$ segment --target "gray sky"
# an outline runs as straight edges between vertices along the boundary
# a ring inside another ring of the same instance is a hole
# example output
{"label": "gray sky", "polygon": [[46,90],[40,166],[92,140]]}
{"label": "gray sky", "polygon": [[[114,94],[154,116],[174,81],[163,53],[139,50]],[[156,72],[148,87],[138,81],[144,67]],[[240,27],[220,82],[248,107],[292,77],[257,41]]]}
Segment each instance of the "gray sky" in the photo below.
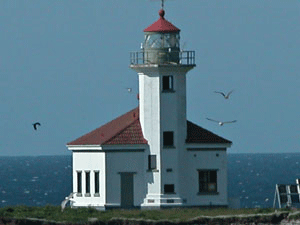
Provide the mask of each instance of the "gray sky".
{"label": "gray sky", "polygon": [[[159,1],[141,0],[36,0],[21,1],[13,0],[1,0],[0,8],[0,155],[47,155],[68,154],[66,143],[100,126],[137,106],[137,74],[129,68],[129,51],[138,51],[143,40],[143,30],[158,19]],[[196,67],[187,74],[187,111],[188,119],[209,130],[232,141],[234,145],[227,152],[232,153],[265,153],[300,152],[300,80],[299,76],[300,66],[300,2],[296,0],[174,0],[165,2],[166,18],[181,30],[181,45],[185,44],[185,50],[196,50]],[[207,117],[219,120],[239,120],[234,124],[228,124],[221,127],[205,118]],[[226,101],[213,91],[222,91],[227,92],[234,88],[230,101]],[[43,125],[35,132],[31,124],[37,120]],[[128,93],[126,87],[133,87],[133,93]]]}

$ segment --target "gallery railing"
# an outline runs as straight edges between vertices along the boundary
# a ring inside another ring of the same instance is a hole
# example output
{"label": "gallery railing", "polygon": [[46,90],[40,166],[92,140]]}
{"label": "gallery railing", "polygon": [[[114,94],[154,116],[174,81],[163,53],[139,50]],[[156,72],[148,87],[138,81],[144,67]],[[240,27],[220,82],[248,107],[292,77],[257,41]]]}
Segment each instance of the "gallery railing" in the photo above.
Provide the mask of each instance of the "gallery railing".
{"label": "gallery railing", "polygon": [[170,52],[150,51],[141,51],[139,52],[131,52],[130,55],[130,64],[132,65],[153,64],[169,64],[178,65],[176,64],[183,65],[195,65],[195,51],[184,51]]}

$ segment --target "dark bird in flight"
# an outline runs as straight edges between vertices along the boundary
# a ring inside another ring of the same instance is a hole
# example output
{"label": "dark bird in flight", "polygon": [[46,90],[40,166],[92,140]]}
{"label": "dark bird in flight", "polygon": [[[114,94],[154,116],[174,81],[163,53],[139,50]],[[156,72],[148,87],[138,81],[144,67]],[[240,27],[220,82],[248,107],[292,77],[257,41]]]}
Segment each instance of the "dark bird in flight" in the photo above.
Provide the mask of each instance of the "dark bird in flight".
{"label": "dark bird in flight", "polygon": [[237,120],[229,121],[225,121],[225,122],[214,120],[215,119],[205,118],[210,121],[216,122],[220,125],[218,126],[222,126],[226,123],[233,123],[237,122]]}
{"label": "dark bird in flight", "polygon": [[226,99],[229,99],[229,97],[233,91],[232,89],[231,91],[226,94],[222,92],[216,91],[214,92],[220,94]]}
{"label": "dark bird in flight", "polygon": [[41,126],[42,125],[38,122],[34,123],[33,126],[34,130],[37,130],[37,126]]}

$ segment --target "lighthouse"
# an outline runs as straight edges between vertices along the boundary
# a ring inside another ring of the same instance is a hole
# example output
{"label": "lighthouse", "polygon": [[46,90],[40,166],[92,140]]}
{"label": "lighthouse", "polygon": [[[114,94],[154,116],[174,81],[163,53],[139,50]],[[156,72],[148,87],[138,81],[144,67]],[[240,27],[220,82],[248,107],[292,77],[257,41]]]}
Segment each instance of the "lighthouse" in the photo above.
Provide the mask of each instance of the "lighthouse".
{"label": "lighthouse", "polygon": [[228,206],[227,185],[227,149],[231,146],[232,142],[215,134],[188,120],[186,108],[186,77],[188,72],[195,67],[195,51],[181,51],[180,46],[180,30],[165,18],[166,13],[163,7],[158,14],[158,20],[144,29],[144,38],[140,51],[130,53],[130,68],[137,72],[139,83],[139,101],[137,107],[94,130],[68,143],[67,148],[72,151],[73,163],[73,188],[74,196],[71,200],[71,207],[94,207],[101,210],[109,208],[154,208],[173,207]]}
{"label": "lighthouse", "polygon": [[143,133],[149,145],[149,155],[156,159],[156,169],[150,174],[147,182],[148,186],[148,192],[145,204],[150,199],[159,205],[165,202],[171,202],[174,204],[182,204],[182,199],[180,195],[180,182],[181,160],[184,155],[185,143],[187,135],[186,102],[186,78],[187,72],[195,67],[195,51],[180,51],[180,30],[171,23],[165,19],[165,12],[162,8],[159,12],[159,19],[144,30],[144,39],[142,52],[131,54],[131,63],[130,67],[138,73],[139,81],[139,99],[140,120]]}

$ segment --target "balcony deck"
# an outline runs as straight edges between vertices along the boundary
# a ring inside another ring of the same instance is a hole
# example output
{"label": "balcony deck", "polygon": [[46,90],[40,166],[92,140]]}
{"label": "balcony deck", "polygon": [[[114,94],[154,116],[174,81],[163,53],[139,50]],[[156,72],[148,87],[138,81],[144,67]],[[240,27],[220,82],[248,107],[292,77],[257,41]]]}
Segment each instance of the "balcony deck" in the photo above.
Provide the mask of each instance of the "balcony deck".
{"label": "balcony deck", "polygon": [[[164,59],[160,59],[159,57],[156,58],[156,62],[151,62],[151,60],[149,60],[153,58],[153,55],[149,56],[151,53],[143,51],[138,51],[140,52],[131,52],[130,55],[130,65],[148,65],[152,64],[171,65],[178,65],[195,66],[195,51],[183,51],[175,52],[179,54],[179,58],[178,62],[175,62],[171,60],[171,54],[166,54]],[[171,53],[174,54],[174,52]]]}

